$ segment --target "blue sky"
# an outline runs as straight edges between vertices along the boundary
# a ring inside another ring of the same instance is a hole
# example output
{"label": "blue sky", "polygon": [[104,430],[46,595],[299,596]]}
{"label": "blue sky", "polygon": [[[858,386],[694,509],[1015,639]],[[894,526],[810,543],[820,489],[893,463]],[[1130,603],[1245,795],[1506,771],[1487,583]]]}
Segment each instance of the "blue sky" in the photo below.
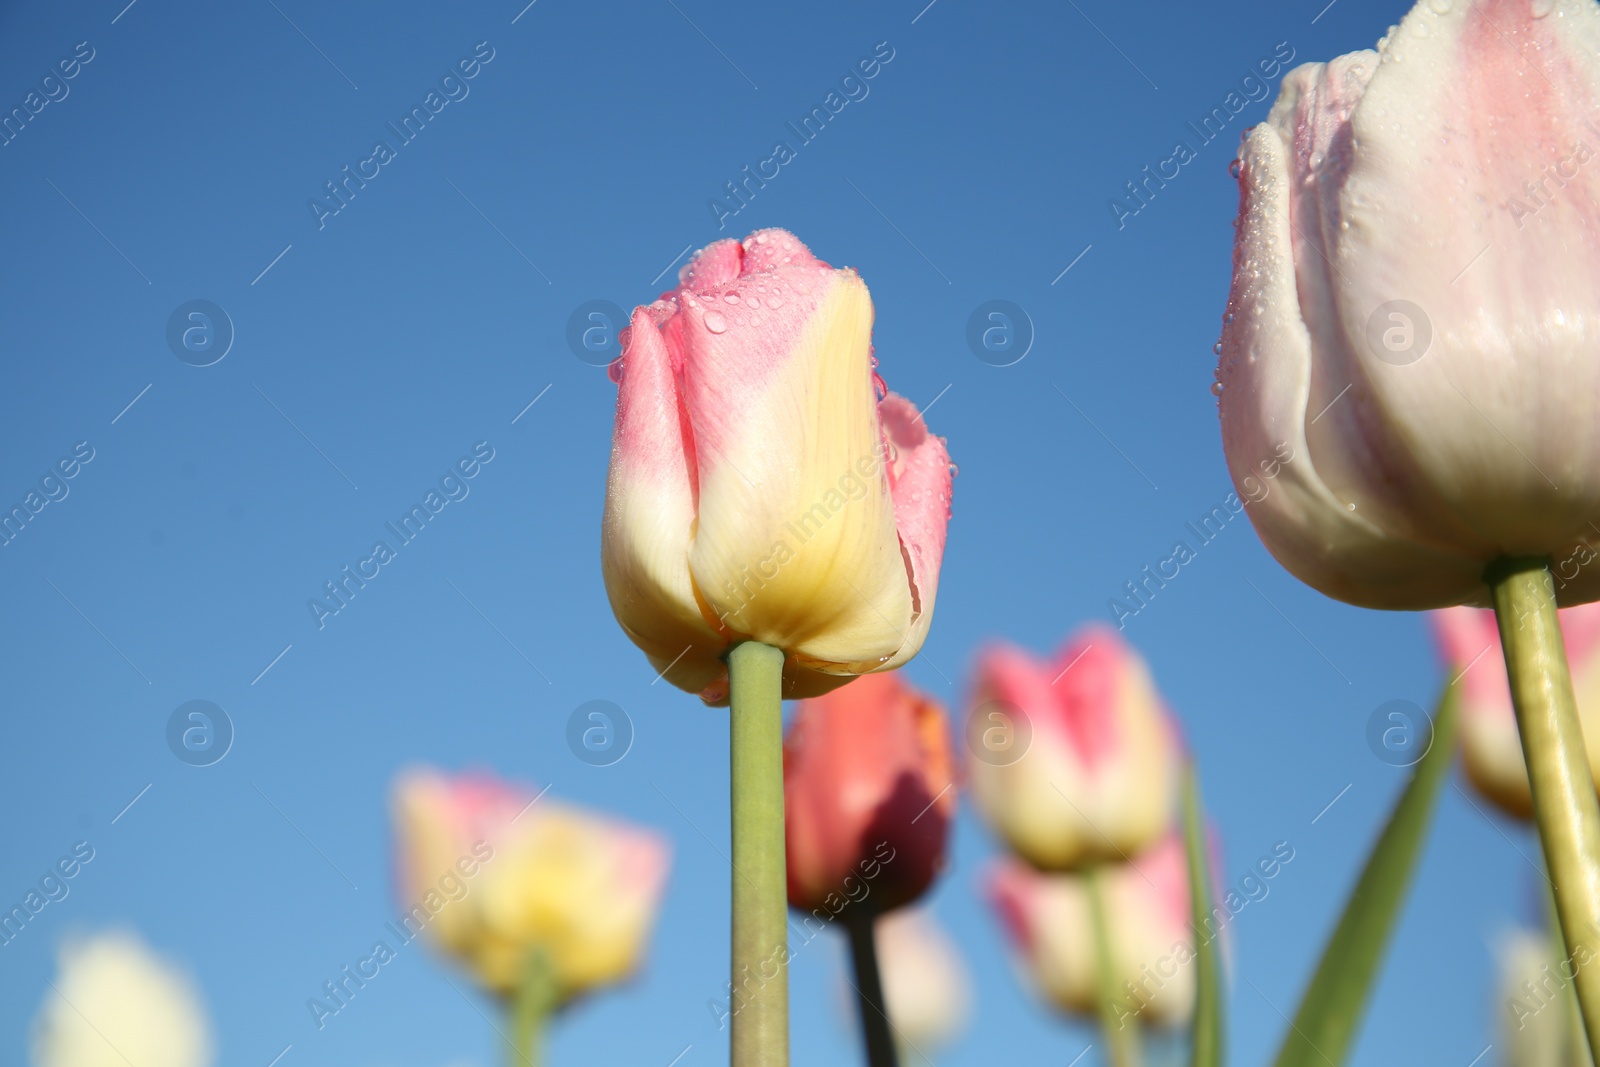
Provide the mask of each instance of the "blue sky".
{"label": "blue sky", "polygon": [[[726,717],[661,684],[611,620],[600,580],[597,538],[615,387],[568,345],[569,319],[593,300],[628,307],[654,297],[690,248],[771,225],[793,229],[824,260],[860,269],[876,299],[876,350],[889,386],[923,405],[961,468],[936,622],[908,676],[958,709],[975,647],[992,634],[1044,651],[1090,619],[1230,492],[1210,392],[1238,192],[1227,170],[1240,131],[1268,111],[1262,68],[1371,47],[1404,8],[1379,0],[1143,8],[1085,1],[1004,9],[957,0],[743,6],[715,0],[422,4],[98,0],[0,11],[0,110],[23,106],[31,90],[56,97],[0,146],[0,190],[10,207],[0,289],[9,355],[0,371],[0,501],[17,503],[83,441],[93,455],[0,555],[7,695],[0,899],[17,898],[80,839],[95,859],[1,955],[0,1059],[18,1063],[61,937],[126,923],[190,967],[205,990],[226,1064],[288,1067],[491,1065],[502,1051],[463,977],[413,947],[318,1033],[304,1001],[366,951],[392,914],[387,784],[407,764],[483,765],[670,835],[675,863],[649,964],[636,982],[577,1007],[555,1035],[552,1063],[725,1063],[726,1043],[705,1006],[726,979]],[[1392,699],[1430,706],[1442,678],[1420,618],[1352,609],[1305,589],[1273,562],[1242,517],[1231,521],[1124,630],[1150,660],[1200,762],[1232,881],[1281,840],[1296,858],[1235,923],[1230,1028],[1237,1063],[1268,1057],[1403,776],[1367,748],[1368,717]],[[1533,836],[1482,811],[1451,783],[1354,1061],[1468,1063],[1489,1044],[1494,942],[1536,902]],[[975,972],[976,1020],[941,1063],[1069,1062],[1093,1036],[1043,1009],[1015,973],[976,886],[995,842],[964,806],[934,904]],[[305,604],[482,441],[494,455],[426,531],[321,628]],[[837,1008],[839,951],[803,951],[792,974],[796,1063],[846,1062],[855,1053]],[[191,699],[219,704],[236,732],[228,756],[208,768],[185,765],[166,747],[168,717]],[[626,759],[594,768],[566,747],[567,716],[590,699],[622,706],[636,731]],[[1021,308],[1032,343],[1020,361],[978,357],[967,341],[973,313],[996,299]],[[222,309],[232,345],[176,357],[167,324],[198,299]],[[1174,156],[1179,140],[1193,151],[1144,204],[1124,189]],[[779,140],[793,151],[741,205],[724,188],[773,157]],[[850,102],[806,143],[790,127],[837,90]],[[1233,92],[1243,109],[1208,143],[1191,128]],[[407,144],[390,129],[433,91],[443,103]],[[369,176],[343,204],[325,198],[346,168]],[[868,58],[881,60],[871,80],[844,82]]]}

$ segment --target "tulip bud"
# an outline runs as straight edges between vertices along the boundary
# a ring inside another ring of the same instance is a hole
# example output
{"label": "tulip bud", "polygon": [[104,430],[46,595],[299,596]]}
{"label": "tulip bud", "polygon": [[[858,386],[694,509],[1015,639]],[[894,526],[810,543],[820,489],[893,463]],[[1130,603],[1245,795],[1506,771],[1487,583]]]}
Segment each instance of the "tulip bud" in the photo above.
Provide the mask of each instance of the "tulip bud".
{"label": "tulip bud", "polygon": [[634,313],[612,374],[620,384],[602,533],[602,568],[618,623],[668,681],[717,705],[728,702],[725,651],[739,640],[758,640],[786,652],[785,696],[819,695],[858,674],[898,666],[917,654],[931,622],[949,515],[951,468],[943,439],[931,435],[913,405],[891,393],[880,398],[871,341],[873,310],[868,290],[854,270],[833,270],[784,230],[765,230],[739,242],[723,240],[706,247],[682,270],[679,287]]}
{"label": "tulip bud", "polygon": [[[1108,864],[1096,870],[1104,892],[1118,1021],[1176,1026],[1192,1014],[1195,990],[1195,940],[1190,924],[1190,897],[1183,839],[1175,833],[1129,863]],[[1093,914],[1086,877],[1080,874],[1044,874],[1008,856],[989,872],[987,891],[1026,970],[1043,995],[1064,1011],[1092,1017],[1097,1012],[1099,981]],[[1206,930],[1201,936],[1218,936],[1218,931]]]}
{"label": "tulip bud", "polygon": [[[1041,870],[1066,871],[1092,862],[1122,860],[1155,842],[1170,828],[1176,804],[1180,756],[1177,731],[1140,656],[1107,626],[1086,626],[1050,661],[1041,661],[1010,645],[996,645],[979,656],[971,701],[969,737],[979,739],[967,768],[976,805],[1012,849]],[[982,741],[990,731],[1004,731],[1008,748],[990,755]]]}
{"label": "tulip bud", "polygon": [[58,976],[34,1019],[33,1060],[37,1067],[126,1067],[130,1063],[166,1067],[205,1067],[213,1062],[213,1045],[208,1022],[190,977],[151,952],[134,933],[114,932],[67,944],[60,951]]}
{"label": "tulip bud", "polygon": [[[1491,611],[1456,606],[1429,615],[1436,641],[1452,675],[1459,675],[1462,704],[1460,726],[1463,770],[1480,793],[1510,815],[1526,820],[1532,817],[1531,795],[1495,617]],[[1561,624],[1592,776],[1600,782],[1600,603],[1560,610]]]}
{"label": "tulip bud", "polygon": [[487,988],[507,995],[517,987],[532,951],[543,952],[562,1000],[629,976],[640,962],[669,867],[667,845],[654,834],[539,799],[531,793],[481,774],[449,779],[425,770],[405,775],[396,787],[394,803],[399,855],[398,890],[405,913],[399,921],[410,934],[424,930],[441,950],[463,961]]}
{"label": "tulip bud", "polygon": [[1574,969],[1545,935],[1529,930],[1515,930],[1504,933],[1495,949],[1500,971],[1495,1008],[1505,1067],[1587,1067],[1592,1061],[1583,1045],[1570,987]]}
{"label": "tulip bud", "polygon": [[896,1037],[912,1047],[901,1059],[908,1063],[949,1044],[965,1027],[970,1016],[971,986],[968,971],[957,948],[927,908],[918,907],[899,910],[876,920],[874,934],[886,1011]]}
{"label": "tulip bud", "polygon": [[957,803],[948,731],[943,708],[890,673],[864,676],[836,691],[801,703],[784,744],[784,780],[788,899],[794,907],[809,911],[825,908],[835,915],[847,905],[879,914],[921,896],[944,865],[946,840]]}
{"label": "tulip bud", "polygon": [[[1600,429],[1593,412],[1600,389],[1600,266],[1594,234],[1600,221],[1600,125],[1600,9],[1590,0],[1490,0],[1444,4],[1415,5],[1378,47],[1288,73],[1268,120],[1246,133],[1237,169],[1241,191],[1232,285],[1217,369],[1223,442],[1230,471],[1242,497],[1270,464],[1275,484],[1248,509],[1265,546],[1298,578],[1331,597],[1368,607],[1412,610],[1487,601],[1484,566],[1504,556],[1572,557],[1600,520]],[[1577,570],[1557,593],[1567,606],[1600,598],[1600,567]]]}

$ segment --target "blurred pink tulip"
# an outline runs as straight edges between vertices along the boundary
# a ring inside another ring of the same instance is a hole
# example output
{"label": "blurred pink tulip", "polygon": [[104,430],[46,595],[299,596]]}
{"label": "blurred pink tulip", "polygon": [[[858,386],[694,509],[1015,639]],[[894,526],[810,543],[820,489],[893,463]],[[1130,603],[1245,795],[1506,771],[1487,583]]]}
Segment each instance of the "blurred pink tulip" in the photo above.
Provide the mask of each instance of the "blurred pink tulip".
{"label": "blurred pink tulip", "polygon": [[788,895],[791,905],[809,911],[858,906],[875,913],[897,907],[923,894],[945,863],[946,841],[957,803],[947,721],[940,705],[890,674],[867,675],[834,692],[802,702],[785,741],[784,768]]}
{"label": "blurred pink tulip", "polygon": [[[1417,3],[1377,48],[1291,71],[1267,120],[1245,134],[1238,171],[1241,191],[1232,283],[1217,371],[1224,450],[1242,496],[1262,463],[1289,450],[1272,490],[1248,509],[1265,546],[1298,578],[1331,597],[1367,607],[1413,610],[1487,601],[1484,566],[1506,555],[1568,559],[1592,538],[1600,513],[1600,357],[1600,124],[1600,7],[1590,0],[1432,0]],[[1568,606],[1600,598],[1600,567],[1576,569],[1557,595]]]}
{"label": "blurred pink tulip", "polygon": [[1111,628],[1093,624],[1080,630],[1051,661],[1042,661],[1011,645],[995,645],[980,654],[970,703],[969,744],[974,745],[967,770],[976,805],[1013,850],[1041,870],[1068,871],[1089,863],[1125,858],[1157,841],[1171,826],[1176,803],[1180,756],[1178,732],[1141,657]]}
{"label": "blurred pink tulip", "polygon": [[[1430,613],[1435,639],[1452,675],[1461,675],[1462,713],[1460,723],[1463,770],[1479,792],[1509,814],[1524,819],[1532,817],[1531,795],[1495,618],[1490,610],[1456,607]],[[1560,619],[1592,776],[1600,781],[1600,603],[1560,610]]]}
{"label": "blurred pink tulip", "polygon": [[[1181,836],[1173,834],[1129,863],[1108,864],[1097,869],[1104,891],[1118,1010],[1121,1017],[1134,1016],[1141,1024],[1172,1025],[1186,1021],[1193,1009],[1195,989],[1194,950],[1186,860]],[[1041,993],[1062,1010],[1091,1017],[1097,1012],[1098,968],[1089,889],[1084,875],[1042,873],[1011,857],[999,861],[989,874],[987,892],[1021,958],[1024,968]]]}
{"label": "blurred pink tulip", "polygon": [[931,435],[910,401],[880,392],[871,343],[873,309],[867,287],[852,269],[833,270],[785,230],[763,230],[740,242],[723,239],[701,250],[681,272],[679,287],[634,312],[614,374],[620,385],[602,534],[602,567],[613,611],[624,630],[667,680],[715,705],[727,703],[727,668],[721,657],[737,640],[754,639],[787,652],[785,696],[816,696],[859,674],[899,666],[918,652],[931,622],[949,515],[952,469],[943,439]]}
{"label": "blurred pink tulip", "polygon": [[563,1001],[589,989],[621,980],[637,968],[653,923],[669,864],[667,844],[655,834],[557,804],[480,772],[450,778],[429,770],[415,770],[401,777],[394,791],[394,818],[398,841],[397,892],[404,910],[396,925],[411,937],[424,932],[445,952],[462,960],[486,987],[504,994],[515,990],[532,951],[544,952]]}

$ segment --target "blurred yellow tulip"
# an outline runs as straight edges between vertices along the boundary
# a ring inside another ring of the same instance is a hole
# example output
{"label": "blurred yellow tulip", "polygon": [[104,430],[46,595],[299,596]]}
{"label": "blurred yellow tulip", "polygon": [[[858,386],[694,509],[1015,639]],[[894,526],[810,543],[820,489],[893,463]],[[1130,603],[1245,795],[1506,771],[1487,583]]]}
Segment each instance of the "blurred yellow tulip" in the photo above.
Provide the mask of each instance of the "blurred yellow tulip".
{"label": "blurred yellow tulip", "polygon": [[669,864],[668,845],[657,835],[574,809],[543,802],[541,796],[478,772],[450,779],[430,770],[415,770],[401,777],[394,794],[394,819],[399,840],[398,886],[405,911],[399,922],[410,935],[424,930],[440,949],[464,962],[487,988],[507,996],[515,991],[533,953],[542,953],[562,1002],[595,987],[620,981],[636,970],[653,923]]}

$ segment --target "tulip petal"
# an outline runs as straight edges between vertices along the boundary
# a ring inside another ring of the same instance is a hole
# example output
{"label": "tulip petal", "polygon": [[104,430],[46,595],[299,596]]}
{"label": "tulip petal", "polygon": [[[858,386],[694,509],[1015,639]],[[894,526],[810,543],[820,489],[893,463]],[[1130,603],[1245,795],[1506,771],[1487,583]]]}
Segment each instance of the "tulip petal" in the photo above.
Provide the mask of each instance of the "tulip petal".
{"label": "tulip petal", "polygon": [[[1350,138],[1360,146],[1343,181],[1327,191],[1325,213],[1337,213],[1338,312],[1349,344],[1341,358],[1350,379],[1364,382],[1372,411],[1367,427],[1375,449],[1408,456],[1415,471],[1406,488],[1436,528],[1454,519],[1458,541],[1482,545],[1481,556],[1548,553],[1583,529],[1600,499],[1600,423],[1592,416],[1600,385],[1600,291],[1600,164],[1589,161],[1600,145],[1592,117],[1600,100],[1600,12],[1593,2],[1486,0],[1455,4],[1442,13],[1419,3],[1383,43],[1383,58],[1350,122]],[[1431,325],[1432,345],[1418,360],[1398,367],[1385,362],[1362,340],[1376,311],[1397,298],[1412,302]]]}
{"label": "tulip petal", "polygon": [[692,446],[675,382],[676,361],[648,308],[636,308],[626,339],[602,532],[602,568],[613,611],[626,632],[674,686],[701,692],[725,678],[726,668],[719,658],[728,640],[704,619],[686,560],[695,518]]}
{"label": "tulip petal", "polygon": [[1294,234],[1290,216],[1290,173],[1285,145],[1272,124],[1261,124],[1246,135],[1241,154],[1241,201],[1232,285],[1218,376],[1223,388],[1219,405],[1225,453],[1231,474],[1260,538],[1276,558],[1302,581],[1337,599],[1372,607],[1418,608],[1483,599],[1482,562],[1394,537],[1334,495],[1319,472],[1319,458],[1307,442],[1307,420],[1316,421],[1324,412],[1308,410],[1313,374],[1312,339],[1302,315],[1296,283]]}
{"label": "tulip petal", "polygon": [[920,651],[931,624],[951,511],[952,470],[945,440],[930,433],[920,413],[910,401],[891,393],[879,405],[879,412],[891,450],[890,479],[895,518],[912,593],[914,615],[900,649],[881,669],[893,669],[908,661]]}
{"label": "tulip petal", "polygon": [[[782,648],[808,666],[885,661],[904,645],[913,608],[881,454],[870,358],[872,303],[859,276],[812,262],[752,276],[748,272],[722,290],[683,293],[677,317],[684,351],[683,390],[695,447],[692,459],[698,479],[698,519],[689,553],[689,569],[711,615],[733,632]],[[800,306],[776,316],[767,305],[772,301]]]}

